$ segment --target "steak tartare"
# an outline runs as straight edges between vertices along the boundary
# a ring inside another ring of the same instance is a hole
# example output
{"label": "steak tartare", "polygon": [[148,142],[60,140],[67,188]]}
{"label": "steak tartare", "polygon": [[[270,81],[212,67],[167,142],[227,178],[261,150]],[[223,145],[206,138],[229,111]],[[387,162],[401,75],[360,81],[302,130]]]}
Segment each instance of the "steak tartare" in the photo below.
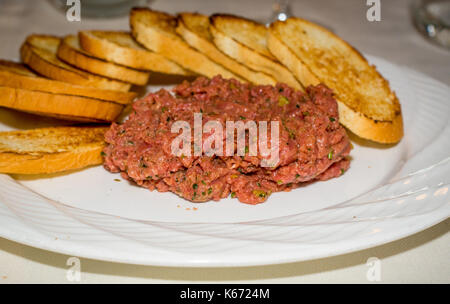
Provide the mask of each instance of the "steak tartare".
{"label": "steak tartare", "polygon": [[[348,157],[351,147],[346,131],[339,123],[337,103],[330,89],[323,85],[309,86],[305,92],[297,91],[281,83],[275,86],[265,85],[253,85],[217,76],[211,79],[200,77],[191,83],[186,81],[174,88],[172,92],[162,89],[134,102],[133,111],[125,122],[121,124],[114,123],[105,135],[107,145],[104,150],[104,167],[111,172],[121,172],[122,177],[150,190],[171,191],[188,200],[195,202],[204,202],[210,200],[219,200],[228,196],[235,197],[244,203],[255,204],[263,202],[274,192],[289,191],[307,182],[315,180],[325,180],[342,175],[348,169],[350,161]],[[247,149],[244,156],[173,155],[170,144],[179,134],[171,132],[172,124],[177,121],[185,121],[194,126],[194,113],[202,113],[203,125],[209,121],[218,121],[224,126],[227,121],[279,121],[279,162],[273,167],[264,167],[260,165],[263,158],[259,153],[255,156],[250,156]]]}

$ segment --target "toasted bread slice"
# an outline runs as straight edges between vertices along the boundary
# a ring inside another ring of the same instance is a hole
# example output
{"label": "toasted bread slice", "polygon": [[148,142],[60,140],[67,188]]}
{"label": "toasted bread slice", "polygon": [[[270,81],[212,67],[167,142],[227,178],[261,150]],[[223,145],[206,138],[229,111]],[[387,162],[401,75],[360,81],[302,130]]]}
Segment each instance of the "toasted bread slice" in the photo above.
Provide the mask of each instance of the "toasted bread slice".
{"label": "toasted bread slice", "polygon": [[76,67],[94,74],[138,85],[145,85],[148,81],[150,73],[133,69],[94,57],[81,49],[79,43],[78,36],[72,35],[68,35],[62,39],[57,51],[58,58]]}
{"label": "toasted bread slice", "polygon": [[128,32],[110,31],[81,31],[79,34],[79,40],[81,48],[94,56],[105,60],[136,69],[153,71],[167,74],[182,75],[191,75],[191,73],[172,61],[159,54],[150,51],[144,48],[136,42]]}
{"label": "toasted bread slice", "polygon": [[24,64],[8,60],[6,60],[0,59],[0,71],[3,71],[12,73],[24,76],[34,77],[38,77],[38,75],[27,67]]}
{"label": "toasted bread slice", "polygon": [[147,48],[162,55],[171,60],[177,63],[183,67],[196,73],[210,77],[220,74],[225,78],[235,78],[240,80],[244,80],[220,65],[212,61],[205,55],[190,47],[176,32],[177,21],[174,16],[161,12],[155,11],[145,8],[132,8],[130,15],[130,24],[132,35],[136,40]]}
{"label": "toasted bread slice", "polygon": [[279,82],[283,82],[296,89],[302,89],[301,85],[289,70],[279,63],[268,50],[266,46],[266,38],[267,30],[265,26],[247,19],[230,15],[225,15],[217,14],[210,17],[210,30],[215,44],[221,51],[245,65],[254,70],[262,72],[271,76]]}
{"label": "toasted bread slice", "polygon": [[215,14],[211,16],[214,26],[224,34],[243,45],[268,58],[277,61],[276,57],[268,50],[266,41],[267,29],[263,24],[238,16],[226,14]]}
{"label": "toasted bread slice", "polygon": [[69,65],[58,59],[56,55],[61,39],[53,36],[39,35],[30,35],[22,45],[20,51],[22,61],[39,74],[49,78],[66,82],[80,85],[112,90],[127,91],[131,88],[131,84],[102,77],[77,69]]}
{"label": "toasted bread slice", "polygon": [[5,107],[20,111],[28,112],[40,115],[60,118],[68,120],[87,122],[109,122],[113,121],[119,116],[125,106],[118,103],[91,98],[86,97],[60,94],[49,93],[24,89],[0,86],[0,107]]}
{"label": "toasted bread slice", "polygon": [[182,13],[178,15],[178,22],[176,30],[178,34],[182,36],[185,41],[191,46],[204,54],[217,63],[223,66],[232,72],[252,83],[257,84],[267,84],[272,85],[276,84],[276,80],[272,77],[263,73],[252,70],[223,53],[214,45],[213,38],[209,31],[210,22],[209,21],[209,16],[203,15],[196,13]]}
{"label": "toasted bread slice", "polygon": [[0,173],[29,174],[40,174],[51,173],[82,168],[88,166],[101,164],[103,160],[101,154],[104,144],[104,134],[108,128],[104,126],[87,126],[83,127],[62,127],[44,128],[22,131],[18,131],[0,132]]}
{"label": "toasted bread slice", "polygon": [[268,37],[268,46],[272,53],[292,71],[305,86],[322,82],[333,90],[339,105],[340,122],[350,130],[360,137],[382,143],[396,143],[403,137],[403,125],[400,104],[394,92],[390,89],[388,81],[381,76],[374,66],[370,65],[360,53],[347,43],[326,29],[314,23],[298,18],[290,18],[284,22],[275,22],[270,27]]}
{"label": "toasted bread slice", "polygon": [[89,97],[102,100],[111,101],[122,104],[130,104],[137,95],[135,92],[125,92],[99,89],[71,84],[55,80],[47,79],[36,74],[30,70],[23,64],[10,61],[0,60],[0,86],[4,86],[14,88],[31,90],[32,91],[39,91],[58,94],[80,96]]}

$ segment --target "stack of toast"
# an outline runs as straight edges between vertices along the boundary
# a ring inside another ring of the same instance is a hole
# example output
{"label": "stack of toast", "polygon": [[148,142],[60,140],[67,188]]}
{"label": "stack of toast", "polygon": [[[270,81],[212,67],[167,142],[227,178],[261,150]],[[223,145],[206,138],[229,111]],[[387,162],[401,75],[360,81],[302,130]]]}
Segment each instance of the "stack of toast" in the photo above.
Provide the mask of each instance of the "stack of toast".
{"label": "stack of toast", "polygon": [[176,16],[146,8],[133,8],[130,13],[130,32],[89,30],[62,37],[34,34],[27,37],[20,49],[22,63],[0,60],[0,106],[44,116],[53,117],[90,125],[7,132],[0,132],[0,173],[50,173],[102,163],[103,134],[107,128],[106,124],[116,121],[124,108],[134,100],[137,94],[131,91],[132,86],[145,86],[154,73],[170,74],[185,77],[200,75],[211,78],[215,75],[261,85],[274,85],[279,82],[285,83],[294,89],[303,90],[310,85],[322,83],[332,89],[338,102],[340,121],[346,128],[362,138],[381,143],[397,143],[403,136],[402,114],[399,101],[387,82],[363,56],[346,42],[321,26],[300,18],[290,18],[283,22],[278,20],[267,27],[254,21],[232,15],[216,14],[209,16],[196,13],[181,13]]}

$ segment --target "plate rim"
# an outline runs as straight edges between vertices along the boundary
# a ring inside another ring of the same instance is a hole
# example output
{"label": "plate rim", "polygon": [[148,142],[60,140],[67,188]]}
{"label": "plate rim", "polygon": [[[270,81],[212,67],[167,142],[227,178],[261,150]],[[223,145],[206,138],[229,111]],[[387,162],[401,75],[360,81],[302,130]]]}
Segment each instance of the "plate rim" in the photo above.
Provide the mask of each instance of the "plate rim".
{"label": "plate rim", "polygon": [[[190,258],[179,261],[172,260],[171,262],[151,258],[138,261],[131,258],[126,258],[116,254],[111,256],[100,253],[97,248],[84,245],[82,250],[76,248],[78,243],[73,240],[58,239],[59,242],[40,241],[32,238],[27,238],[27,235],[20,236],[20,234],[9,230],[0,224],[0,236],[12,241],[21,243],[30,246],[67,255],[71,255],[75,254],[80,257],[105,261],[144,265],[188,267],[232,267],[253,266],[273,264],[278,264],[303,261],[328,257],[340,255],[373,247],[394,241],[416,233],[437,224],[450,216],[450,202],[444,206],[444,211],[437,209],[432,212],[420,215],[413,215],[420,224],[416,224],[413,229],[394,234],[394,237],[381,237],[369,238],[364,242],[352,245],[345,243],[352,243],[351,239],[334,243],[335,251],[331,254],[318,250],[319,253],[300,256],[290,255],[284,257],[271,258],[265,255],[253,261],[249,261],[241,258],[233,260],[219,259],[213,261],[203,258],[191,256],[185,252],[174,255],[180,258],[190,256]],[[380,58],[372,56],[367,56],[371,59],[373,58],[379,61],[383,61],[405,72],[410,68],[394,64]],[[448,89],[447,85],[422,73],[414,71],[426,79],[430,79],[443,85]],[[70,208],[77,209],[54,201],[52,206],[56,208],[54,204],[61,204],[62,208]],[[8,176],[12,180],[17,184],[29,191],[35,192],[27,188]],[[0,218],[6,214],[0,208]],[[442,134],[439,134],[433,142],[438,141]],[[450,122],[448,122],[445,128],[450,130]],[[395,221],[399,219],[388,219],[385,221]],[[28,229],[33,230],[26,223],[24,224]],[[115,216],[103,214],[102,216],[114,217]],[[0,200],[0,205],[6,204]],[[81,210],[92,213],[93,211]],[[3,197],[0,192],[0,199]],[[340,243],[340,247],[335,245]],[[126,220],[133,221],[131,218]],[[44,198],[48,201],[52,200]]]}

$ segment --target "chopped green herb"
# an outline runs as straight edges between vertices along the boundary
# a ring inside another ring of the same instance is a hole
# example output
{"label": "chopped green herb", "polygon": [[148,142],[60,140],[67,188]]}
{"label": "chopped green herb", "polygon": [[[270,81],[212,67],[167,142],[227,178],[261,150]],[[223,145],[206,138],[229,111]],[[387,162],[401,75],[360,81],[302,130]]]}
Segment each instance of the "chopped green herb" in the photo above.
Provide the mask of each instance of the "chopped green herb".
{"label": "chopped green herb", "polygon": [[307,111],[306,111],[302,113],[304,115],[302,116],[306,116],[305,117],[310,115],[311,114]]}
{"label": "chopped green herb", "polygon": [[334,123],[335,119],[334,117],[330,117],[329,119],[332,123],[333,121]]}
{"label": "chopped green herb", "polygon": [[300,105],[298,104],[296,104],[296,108],[300,108]]}
{"label": "chopped green herb", "polygon": [[289,104],[289,100],[285,97],[281,95],[280,95],[278,99],[278,105],[280,106],[284,106],[288,104]]}
{"label": "chopped green herb", "polygon": [[210,188],[212,187],[208,188],[208,194],[209,196],[212,192],[212,188]]}
{"label": "chopped green herb", "polygon": [[249,151],[249,147],[247,146],[245,146],[245,153],[248,153]]}
{"label": "chopped green herb", "polygon": [[129,144],[127,145],[134,145],[134,143],[135,142],[131,141],[126,142]]}
{"label": "chopped green herb", "polygon": [[283,184],[283,181],[279,180],[277,182],[278,186],[279,185]]}
{"label": "chopped green herb", "polygon": [[105,157],[106,155],[106,153],[102,151],[100,154],[101,154],[101,156]]}
{"label": "chopped green herb", "polygon": [[264,198],[268,195],[267,194],[265,191],[259,190],[254,190],[253,193],[256,197]]}
{"label": "chopped green herb", "polygon": [[161,108],[162,113],[163,113],[168,110],[168,108],[164,106]]}
{"label": "chopped green herb", "polygon": [[295,177],[298,178],[301,176],[298,174],[297,173]]}
{"label": "chopped green herb", "polygon": [[283,87],[279,88],[279,92],[283,92],[285,90],[282,88]]}
{"label": "chopped green herb", "polygon": [[245,120],[246,118],[243,116],[239,116],[241,120]]}
{"label": "chopped green herb", "polygon": [[334,150],[332,149],[330,149],[330,152],[328,154],[328,159],[330,159],[330,161],[333,157]]}
{"label": "chopped green herb", "polygon": [[206,185],[206,182],[203,180],[201,180],[201,183],[204,185]]}
{"label": "chopped green herb", "polygon": [[233,198],[237,195],[236,194],[235,192],[231,192],[231,198]]}
{"label": "chopped green herb", "polygon": [[197,189],[198,187],[198,186],[195,182],[193,185],[193,189]]}
{"label": "chopped green herb", "polygon": [[289,136],[291,139],[295,139],[296,137],[295,132],[294,132],[290,130],[289,131]]}
{"label": "chopped green herb", "polygon": [[341,174],[342,176],[345,172],[345,169],[341,168]]}
{"label": "chopped green herb", "polygon": [[204,192],[202,192],[202,196],[205,196],[207,194]]}

